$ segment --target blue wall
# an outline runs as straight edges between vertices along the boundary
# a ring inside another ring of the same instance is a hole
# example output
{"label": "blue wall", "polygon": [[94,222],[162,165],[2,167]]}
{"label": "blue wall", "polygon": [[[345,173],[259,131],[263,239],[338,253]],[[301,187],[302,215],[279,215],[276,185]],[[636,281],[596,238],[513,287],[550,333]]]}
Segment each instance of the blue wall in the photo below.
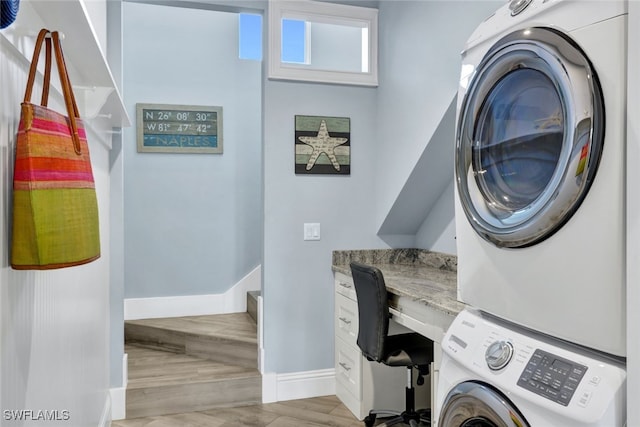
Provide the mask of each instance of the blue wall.
{"label": "blue wall", "polygon": [[261,263],[262,228],[261,167],[261,62],[238,60],[238,15],[232,13],[125,2],[123,6],[124,12],[123,30],[124,98],[130,117],[135,121],[135,103],[148,103],[223,106],[224,155],[137,153],[135,127],[125,130],[124,138],[125,274],[125,298],[136,298],[223,293]]}
{"label": "blue wall", "polygon": [[[374,210],[376,175],[375,163],[376,117],[376,88],[370,88],[269,81],[265,81],[265,144],[264,148],[265,234],[263,274],[265,363],[266,372],[286,373],[329,368],[334,365],[333,338],[333,278],[331,268],[332,250],[343,249],[387,247],[376,235]],[[346,117],[351,118],[351,175],[294,175],[294,118],[295,114]],[[319,222],[321,226],[321,241],[303,241],[303,226],[304,222]]]}

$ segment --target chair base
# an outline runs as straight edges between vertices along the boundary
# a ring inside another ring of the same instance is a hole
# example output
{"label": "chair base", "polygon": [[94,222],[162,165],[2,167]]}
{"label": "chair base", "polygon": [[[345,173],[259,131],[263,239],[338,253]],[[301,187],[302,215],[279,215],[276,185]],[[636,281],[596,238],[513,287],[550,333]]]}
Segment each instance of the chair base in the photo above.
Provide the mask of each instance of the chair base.
{"label": "chair base", "polygon": [[408,412],[406,411],[401,412],[397,411],[375,410],[370,411],[369,415],[364,420],[365,427],[373,427],[378,416],[381,415],[386,417],[389,416],[393,417],[379,426],[391,426],[402,423],[414,427],[418,427],[421,422],[430,424],[431,418],[431,413],[430,409],[426,409],[422,410]]}

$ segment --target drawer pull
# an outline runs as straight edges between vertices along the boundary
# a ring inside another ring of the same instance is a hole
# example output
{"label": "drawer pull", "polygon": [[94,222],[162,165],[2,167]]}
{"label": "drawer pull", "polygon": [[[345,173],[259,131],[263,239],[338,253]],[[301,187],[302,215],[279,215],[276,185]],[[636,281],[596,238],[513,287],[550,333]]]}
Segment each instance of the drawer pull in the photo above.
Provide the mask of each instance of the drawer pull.
{"label": "drawer pull", "polygon": [[350,319],[349,321],[346,317],[339,317],[339,321],[340,320],[346,324],[349,325],[352,323]]}
{"label": "drawer pull", "polygon": [[352,285],[347,283],[339,282],[339,285],[345,288],[350,289],[352,288]]}
{"label": "drawer pull", "polygon": [[350,368],[346,363],[342,362],[339,363],[339,364],[344,370],[349,371],[351,370],[351,366]]}

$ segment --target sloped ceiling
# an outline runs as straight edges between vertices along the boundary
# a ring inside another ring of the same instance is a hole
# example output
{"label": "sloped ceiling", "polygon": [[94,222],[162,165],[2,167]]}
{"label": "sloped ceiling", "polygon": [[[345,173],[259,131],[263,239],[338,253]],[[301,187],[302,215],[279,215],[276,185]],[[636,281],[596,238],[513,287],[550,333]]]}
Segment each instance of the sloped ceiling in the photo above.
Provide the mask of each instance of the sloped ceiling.
{"label": "sloped ceiling", "polygon": [[442,193],[452,181],[454,172],[454,157],[456,106],[456,95],[454,95],[438,126],[428,142],[421,156],[378,231],[378,235],[383,238],[390,235],[415,235],[427,217]]}

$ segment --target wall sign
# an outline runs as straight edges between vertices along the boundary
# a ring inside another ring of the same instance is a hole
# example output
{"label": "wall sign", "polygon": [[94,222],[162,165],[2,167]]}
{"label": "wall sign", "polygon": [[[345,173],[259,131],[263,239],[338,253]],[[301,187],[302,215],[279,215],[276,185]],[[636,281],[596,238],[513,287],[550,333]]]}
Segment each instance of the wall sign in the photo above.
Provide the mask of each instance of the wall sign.
{"label": "wall sign", "polygon": [[206,153],[221,154],[223,150],[222,125],[222,107],[155,104],[145,104],[137,103],[136,107],[137,123],[137,152],[191,153]]}
{"label": "wall sign", "polygon": [[350,175],[350,165],[351,161],[350,146],[351,135],[350,130],[350,118],[342,117],[307,116],[295,115],[295,174],[323,174]]}

